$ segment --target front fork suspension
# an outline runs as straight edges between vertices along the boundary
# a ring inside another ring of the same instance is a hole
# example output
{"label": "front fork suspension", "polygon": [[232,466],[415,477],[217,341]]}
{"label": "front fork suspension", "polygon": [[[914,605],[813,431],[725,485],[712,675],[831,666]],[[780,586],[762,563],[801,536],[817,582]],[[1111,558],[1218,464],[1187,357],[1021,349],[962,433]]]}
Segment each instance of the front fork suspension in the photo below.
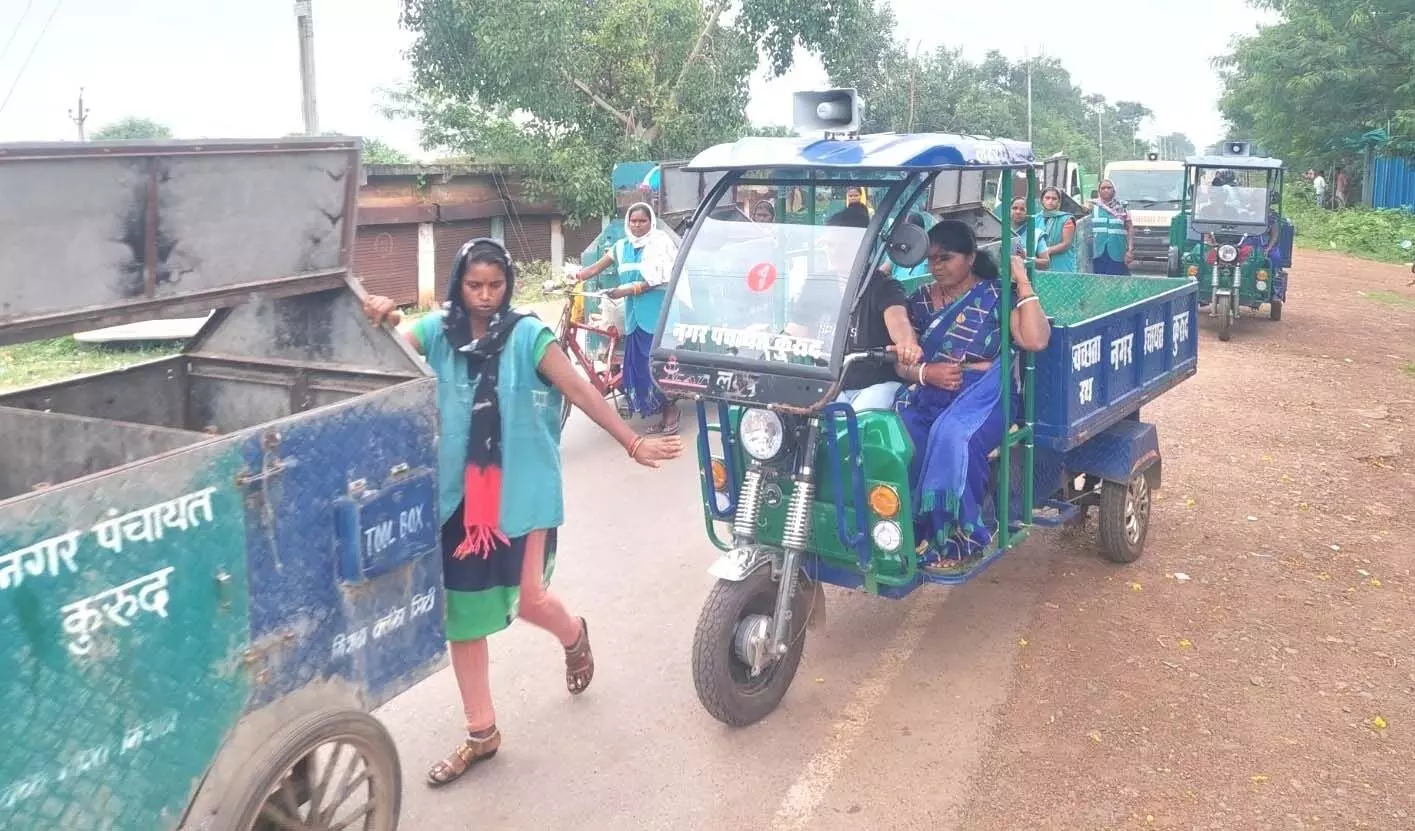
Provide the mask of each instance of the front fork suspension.
{"label": "front fork suspension", "polygon": [[814,461],[819,437],[819,425],[817,419],[811,419],[807,427],[805,440],[801,449],[800,464],[794,478],[794,486],[783,528],[783,551],[777,598],[772,623],[772,652],[779,657],[788,652],[795,595],[797,590],[802,557],[810,543],[811,531],[811,516],[814,499],[815,481]]}

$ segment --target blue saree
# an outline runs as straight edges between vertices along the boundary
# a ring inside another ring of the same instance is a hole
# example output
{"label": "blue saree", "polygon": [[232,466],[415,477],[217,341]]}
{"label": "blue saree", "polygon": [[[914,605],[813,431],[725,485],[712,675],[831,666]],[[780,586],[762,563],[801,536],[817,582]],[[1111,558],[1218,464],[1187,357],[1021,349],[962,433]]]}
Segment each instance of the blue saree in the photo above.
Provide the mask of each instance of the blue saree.
{"label": "blue saree", "polygon": [[920,563],[927,566],[945,559],[960,560],[981,554],[991,545],[998,529],[990,483],[988,455],[1000,445],[1004,432],[1002,405],[1004,387],[1014,396],[1013,413],[1017,412],[1015,383],[1004,383],[1001,373],[1000,286],[994,281],[982,281],[947,309],[933,311],[925,286],[909,298],[908,311],[912,324],[919,333],[925,362],[992,363],[988,370],[964,370],[961,388],[955,391],[917,385],[902,393],[897,410],[914,443],[915,451],[910,472],[915,496],[914,515],[916,538],[928,544]]}

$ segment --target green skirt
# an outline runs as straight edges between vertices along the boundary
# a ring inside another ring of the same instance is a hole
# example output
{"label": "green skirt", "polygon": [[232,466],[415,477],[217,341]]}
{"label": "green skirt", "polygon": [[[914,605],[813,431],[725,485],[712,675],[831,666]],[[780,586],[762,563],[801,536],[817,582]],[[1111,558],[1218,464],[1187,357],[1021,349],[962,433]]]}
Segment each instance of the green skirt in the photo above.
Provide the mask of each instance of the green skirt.
{"label": "green skirt", "polygon": [[[474,554],[460,559],[452,554],[465,537],[463,508],[460,504],[442,528],[442,551],[446,605],[446,631],[448,641],[478,640],[507,628],[518,614],[521,577],[528,534],[498,544],[486,558]],[[548,587],[554,566],[558,528],[546,530],[544,573],[544,582]]]}

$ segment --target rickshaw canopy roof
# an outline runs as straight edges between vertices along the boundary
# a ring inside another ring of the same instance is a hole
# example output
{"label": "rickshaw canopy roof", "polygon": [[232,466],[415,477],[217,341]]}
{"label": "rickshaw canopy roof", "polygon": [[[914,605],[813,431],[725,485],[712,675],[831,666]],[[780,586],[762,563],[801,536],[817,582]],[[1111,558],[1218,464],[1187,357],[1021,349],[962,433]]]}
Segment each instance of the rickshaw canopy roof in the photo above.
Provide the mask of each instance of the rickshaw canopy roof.
{"label": "rickshaw canopy roof", "polygon": [[1266,157],[1246,156],[1229,156],[1208,155],[1204,156],[1193,156],[1185,158],[1185,164],[1190,167],[1243,169],[1256,170],[1280,170],[1284,168],[1284,163],[1279,159]]}
{"label": "rickshaw canopy roof", "polygon": [[1029,142],[939,133],[913,134],[882,133],[850,139],[786,138],[752,137],[710,147],[699,154],[686,166],[689,171],[745,170],[777,168],[810,168],[925,171],[953,168],[1003,168],[1031,166],[1036,162]]}

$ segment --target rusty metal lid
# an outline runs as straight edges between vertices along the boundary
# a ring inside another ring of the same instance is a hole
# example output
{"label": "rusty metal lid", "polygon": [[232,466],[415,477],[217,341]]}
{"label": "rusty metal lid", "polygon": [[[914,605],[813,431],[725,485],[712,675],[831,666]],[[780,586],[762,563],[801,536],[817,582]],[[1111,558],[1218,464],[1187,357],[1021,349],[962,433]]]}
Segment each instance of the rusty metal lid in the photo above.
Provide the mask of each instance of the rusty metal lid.
{"label": "rusty metal lid", "polygon": [[280,295],[301,294],[342,285],[353,254],[361,140],[357,138],[296,138],[273,141],[196,141],[0,144],[0,345],[180,314],[203,314],[211,309],[239,304],[254,294]]}

